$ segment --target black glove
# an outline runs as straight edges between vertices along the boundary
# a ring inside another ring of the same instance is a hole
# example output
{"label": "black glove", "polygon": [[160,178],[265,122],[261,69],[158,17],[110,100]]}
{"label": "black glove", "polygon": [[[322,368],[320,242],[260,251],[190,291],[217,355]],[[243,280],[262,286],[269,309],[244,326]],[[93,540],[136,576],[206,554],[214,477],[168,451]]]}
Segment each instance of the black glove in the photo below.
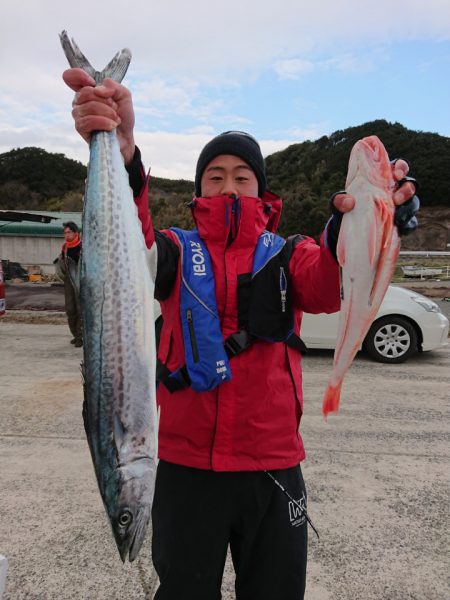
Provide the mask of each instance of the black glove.
{"label": "black glove", "polygon": [[[414,195],[413,197],[401,205],[396,207],[394,218],[394,222],[397,227],[400,236],[408,235],[417,229],[418,225],[418,220],[416,214],[420,208],[420,201],[417,195]],[[408,180],[415,182],[412,178],[408,178]]]}
{"label": "black glove", "polygon": [[332,215],[327,224],[326,229],[326,242],[329,249],[336,259],[336,254],[337,242],[339,234],[341,224],[344,213],[340,212],[335,206],[333,201],[335,197],[339,194],[346,193],[344,189],[333,194],[329,200],[329,204]]}
{"label": "black glove", "polygon": [[[417,229],[418,225],[418,221],[416,214],[420,208],[420,199],[415,193],[414,196],[401,205],[395,207],[394,222],[397,227],[400,236],[408,235]],[[332,216],[328,226],[333,238],[337,239],[343,215],[335,206],[333,201],[337,194],[346,193],[344,189],[332,195],[329,202]],[[417,192],[418,185],[415,179],[411,177],[406,177],[398,182],[398,187],[408,181],[414,183]]]}
{"label": "black glove", "polygon": [[[418,221],[416,215],[420,208],[420,201],[416,193],[419,188],[418,184],[415,178],[408,176],[397,182],[397,189],[401,187],[404,183],[409,182],[413,183],[415,188],[415,193],[411,198],[401,205],[396,207],[394,217],[394,222],[397,227],[400,236],[408,235],[417,229],[418,225]],[[394,166],[398,159],[398,157],[390,162]],[[403,160],[410,166],[407,159],[401,159]]]}

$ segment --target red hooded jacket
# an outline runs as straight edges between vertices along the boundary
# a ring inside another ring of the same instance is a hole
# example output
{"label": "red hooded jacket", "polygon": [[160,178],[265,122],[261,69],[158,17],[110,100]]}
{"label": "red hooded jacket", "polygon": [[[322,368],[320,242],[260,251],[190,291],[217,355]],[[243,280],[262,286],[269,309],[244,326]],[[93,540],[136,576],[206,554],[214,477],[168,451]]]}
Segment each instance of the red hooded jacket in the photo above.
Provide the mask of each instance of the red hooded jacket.
{"label": "red hooded jacket", "polygon": [[[296,466],[305,456],[299,426],[303,408],[302,389],[301,353],[281,343],[271,343],[259,340],[230,362],[232,379],[207,392],[195,392],[190,387],[171,394],[163,384],[158,387],[157,398],[160,407],[159,458],[181,465],[218,471],[247,471],[281,469]],[[234,200],[225,196],[214,198],[197,198],[193,204],[193,216],[200,236],[205,242],[211,257],[215,279],[216,300],[224,339],[237,331],[237,275],[252,271],[253,256],[257,241],[264,229],[275,231],[280,217],[282,201],[272,193],[266,193],[262,199],[240,197],[240,221],[232,222],[226,218],[225,204]],[[313,313],[338,311],[340,306],[338,264],[329,249],[309,238],[302,238],[293,251],[289,264],[294,301],[295,333],[299,334],[302,311]],[[164,321],[157,357],[172,371],[185,364],[183,339],[180,315],[180,263],[178,259],[177,272],[166,298],[160,302]],[[147,247],[151,246],[155,239],[147,202],[147,185],[136,200]],[[177,243],[175,236],[169,230],[158,233],[159,243],[162,235]]]}

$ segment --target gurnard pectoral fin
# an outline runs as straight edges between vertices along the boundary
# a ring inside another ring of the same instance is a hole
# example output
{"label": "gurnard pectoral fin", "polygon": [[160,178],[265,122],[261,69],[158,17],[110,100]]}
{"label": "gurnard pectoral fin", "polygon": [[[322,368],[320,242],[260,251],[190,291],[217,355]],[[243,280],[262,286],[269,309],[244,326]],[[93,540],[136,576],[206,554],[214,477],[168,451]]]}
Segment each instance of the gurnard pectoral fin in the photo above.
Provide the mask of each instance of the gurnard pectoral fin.
{"label": "gurnard pectoral fin", "polygon": [[368,233],[367,243],[369,264],[374,269],[378,260],[379,254],[379,245],[378,238],[379,234],[376,221],[373,221],[371,225],[370,229]]}
{"label": "gurnard pectoral fin", "polygon": [[336,254],[337,259],[340,266],[343,267],[345,263],[345,233],[341,230],[337,245]]}
{"label": "gurnard pectoral fin", "polygon": [[[379,205],[379,210],[380,222],[382,226],[378,226],[382,233],[379,254],[377,260],[376,268],[369,297],[369,304],[372,305],[379,290],[381,284],[383,288],[383,297],[388,282],[383,286],[381,280],[385,278],[385,270],[392,264],[392,273],[394,269],[396,257],[395,249],[398,245],[396,233],[394,229],[393,219],[393,215],[386,203],[380,200]],[[399,249],[398,246],[397,254]]]}
{"label": "gurnard pectoral fin", "polygon": [[330,412],[338,412],[339,405],[341,392],[342,382],[341,382],[336,386],[329,384],[325,392],[322,408],[322,412],[325,418]]}

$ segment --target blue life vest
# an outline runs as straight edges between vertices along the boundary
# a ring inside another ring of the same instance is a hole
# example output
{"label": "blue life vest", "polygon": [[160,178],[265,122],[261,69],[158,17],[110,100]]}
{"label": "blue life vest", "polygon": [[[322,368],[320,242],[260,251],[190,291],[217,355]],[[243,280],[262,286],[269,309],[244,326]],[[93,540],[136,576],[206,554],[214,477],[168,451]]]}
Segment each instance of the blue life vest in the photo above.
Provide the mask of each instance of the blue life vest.
{"label": "blue life vest", "polygon": [[[185,352],[186,366],[170,374],[168,379],[176,379],[174,383],[186,388],[186,370],[192,388],[196,391],[205,391],[213,389],[222,383],[231,379],[231,372],[220,324],[216,301],[214,277],[210,255],[197,230],[188,231],[177,228],[171,228],[179,240],[181,252],[182,282],[181,289],[180,310]],[[284,239],[273,233],[264,231],[258,240],[254,255],[252,274],[252,279],[260,273],[273,257],[281,252],[286,243]],[[287,280],[287,275],[282,267],[279,276],[281,310],[285,311]],[[277,339],[256,334],[268,341],[282,341],[292,333],[292,329]]]}

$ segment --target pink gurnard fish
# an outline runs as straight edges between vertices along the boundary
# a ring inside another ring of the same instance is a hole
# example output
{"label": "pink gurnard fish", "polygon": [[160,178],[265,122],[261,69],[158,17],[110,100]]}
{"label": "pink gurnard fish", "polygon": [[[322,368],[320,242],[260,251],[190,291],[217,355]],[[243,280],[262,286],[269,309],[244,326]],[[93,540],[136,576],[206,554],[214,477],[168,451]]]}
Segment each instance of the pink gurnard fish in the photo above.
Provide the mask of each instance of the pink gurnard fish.
{"label": "pink gurnard fish", "polygon": [[345,190],[357,200],[354,209],[343,216],[337,247],[337,257],[341,270],[341,308],[337,342],[334,355],[333,370],[328,383],[323,402],[323,415],[338,411],[343,378],[355,355],[358,351],[377,313],[393,274],[400,247],[398,232],[394,224],[395,207],[392,196],[396,188],[388,155],[381,141],[375,135],[358,140],[351,152]]}

